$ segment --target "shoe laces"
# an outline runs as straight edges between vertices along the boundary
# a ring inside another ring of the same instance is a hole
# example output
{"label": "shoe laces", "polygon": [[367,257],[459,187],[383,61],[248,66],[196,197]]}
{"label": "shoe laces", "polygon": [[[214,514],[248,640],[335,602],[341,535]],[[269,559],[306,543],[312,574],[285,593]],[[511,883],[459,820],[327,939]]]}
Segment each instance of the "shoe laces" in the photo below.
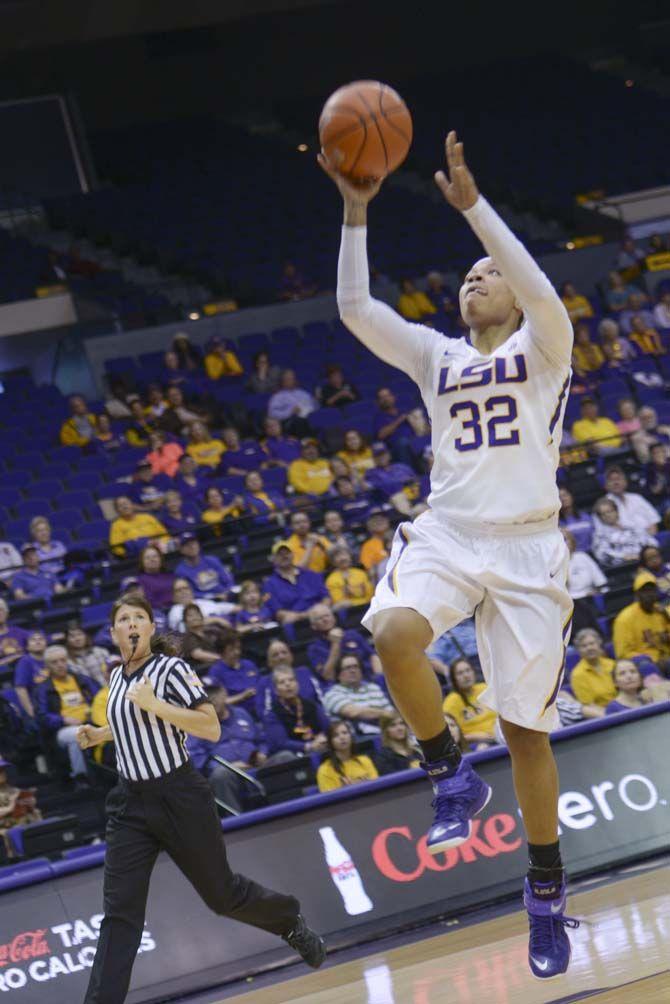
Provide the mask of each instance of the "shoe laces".
{"label": "shoe laces", "polygon": [[531,914],[532,922],[530,928],[530,945],[531,953],[542,956],[546,954],[556,947],[558,935],[562,932],[563,928],[576,929],[580,927],[580,920],[562,915],[555,916]]}
{"label": "shoe laces", "polygon": [[291,947],[300,952],[301,949],[306,949],[310,946],[312,939],[312,933],[306,927],[303,921],[299,920],[294,929],[285,935],[285,939]]}
{"label": "shoe laces", "polygon": [[438,792],[432,800],[431,805],[437,812],[441,812],[444,808],[448,808],[451,814],[461,816],[467,814],[468,808],[472,800],[472,777],[463,772],[455,774],[448,778],[448,791]]}

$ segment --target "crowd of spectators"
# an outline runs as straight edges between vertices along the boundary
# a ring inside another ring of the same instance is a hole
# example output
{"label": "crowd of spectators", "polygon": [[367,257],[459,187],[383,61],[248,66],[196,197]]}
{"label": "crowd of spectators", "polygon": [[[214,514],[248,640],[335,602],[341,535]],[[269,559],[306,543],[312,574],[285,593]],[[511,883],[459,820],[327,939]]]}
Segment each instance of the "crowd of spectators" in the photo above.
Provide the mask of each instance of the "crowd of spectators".
{"label": "crowd of spectators", "polygon": [[[192,741],[192,756],[223,804],[242,812],[249,792],[243,773],[311,757],[320,791],[347,785],[418,764],[416,741],[395,709],[370,638],[359,630],[360,618],[388,561],[395,524],[425,510],[432,459],[429,422],[422,408],[405,405],[390,386],[377,387],[368,435],[343,419],[340,439],[328,438],[309,418],[322,409],[342,410],[363,397],[344,366],[331,363],[317,387],[300,387],[294,371],[274,365],[271,350],[258,352],[247,371],[232,346],[214,339],[203,353],[181,332],[164,355],[164,380],[136,389],[115,378],[102,410],[75,394],[60,433],[61,443],[91,453],[134,447],[145,451],[132,473],[116,482],[107,542],[112,561],[124,563],[123,589],[140,590],[155,607],[157,623],[181,635],[182,651],[204,680],[222,724],[219,742]],[[574,375],[561,450],[559,521],[570,552],[568,588],[575,602],[573,633],[557,707],[564,726],[670,697],[670,565],[665,561],[670,523],[670,429],[658,416],[667,377],[664,353],[670,321],[670,292],[661,291],[654,305],[633,273],[628,242],[598,304],[567,282],[560,292],[575,326]],[[92,637],[74,621],[60,638],[11,624],[14,605],[78,590],[86,577],[52,533],[48,518],[33,519],[28,540],[0,542],[0,668],[13,685],[20,712],[53,759],[60,757],[77,787],[90,784],[91,769],[73,740],[77,724],[103,720],[108,671],[116,658],[107,628]],[[444,693],[444,716],[462,750],[480,750],[502,741],[495,717],[479,700],[485,688],[478,665],[474,623],[468,620],[434,642],[429,654]],[[398,308],[404,316],[453,331],[458,328],[454,296],[435,272],[421,288],[404,281]],[[224,550],[238,541],[263,543],[262,572],[238,574]],[[266,401],[262,413],[249,411],[211,388],[227,381]],[[623,595],[611,576],[628,571],[633,586]],[[288,271],[284,288],[289,299],[296,278]]]}

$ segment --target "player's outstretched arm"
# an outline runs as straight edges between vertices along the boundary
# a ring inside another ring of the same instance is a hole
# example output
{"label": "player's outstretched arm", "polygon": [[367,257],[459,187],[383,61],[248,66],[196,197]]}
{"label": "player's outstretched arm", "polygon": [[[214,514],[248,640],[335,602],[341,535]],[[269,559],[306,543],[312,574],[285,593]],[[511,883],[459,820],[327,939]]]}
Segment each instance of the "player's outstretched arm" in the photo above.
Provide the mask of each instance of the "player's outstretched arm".
{"label": "player's outstretched arm", "polygon": [[386,304],[371,297],[369,290],[369,268],[367,254],[367,206],[378,192],[382,182],[378,178],[355,183],[344,177],[320,154],[317,160],[324,171],[338,187],[344,201],[344,217],[338,268],[337,298],[340,316],[345,325],[376,355],[384,361],[400,369],[421,385],[426,356],[438,335],[432,329],[408,322]]}
{"label": "player's outstretched arm", "polygon": [[466,163],[462,143],[458,141],[455,131],[451,131],[447,137],[445,145],[448,172],[438,171],[435,176],[436,183],[451,206],[462,213],[490,256],[494,259],[508,285],[512,290],[542,350],[558,362],[569,365],[572,351],[573,331],[567,312],[552,284],[522,244],[486,200],[480,195],[473,176]]}

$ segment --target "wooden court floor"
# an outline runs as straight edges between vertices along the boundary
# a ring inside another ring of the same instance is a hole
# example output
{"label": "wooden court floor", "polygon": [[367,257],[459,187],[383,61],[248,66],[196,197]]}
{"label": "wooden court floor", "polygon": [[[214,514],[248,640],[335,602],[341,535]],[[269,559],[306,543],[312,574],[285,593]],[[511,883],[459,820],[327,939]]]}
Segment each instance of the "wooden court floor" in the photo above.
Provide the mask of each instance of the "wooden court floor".
{"label": "wooden court floor", "polygon": [[532,978],[527,966],[527,923],[524,911],[462,928],[453,927],[449,932],[382,953],[375,954],[226,999],[225,1004],[552,1004],[589,1000],[599,1004],[670,1004],[670,867],[650,869],[593,889],[583,888],[569,898],[569,913],[583,921],[579,930],[570,932],[573,948],[571,967],[567,975],[546,983]]}

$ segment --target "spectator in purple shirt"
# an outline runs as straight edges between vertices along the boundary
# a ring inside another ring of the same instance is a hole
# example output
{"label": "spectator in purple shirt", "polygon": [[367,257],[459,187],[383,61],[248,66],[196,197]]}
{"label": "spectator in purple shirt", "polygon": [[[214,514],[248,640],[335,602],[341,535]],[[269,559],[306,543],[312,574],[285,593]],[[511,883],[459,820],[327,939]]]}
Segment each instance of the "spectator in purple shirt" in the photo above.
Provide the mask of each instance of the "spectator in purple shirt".
{"label": "spectator in purple shirt", "polygon": [[203,507],[205,490],[210,482],[200,473],[199,466],[190,454],[185,453],[180,457],[178,468],[179,473],[174,478],[172,487],[179,492],[184,504],[189,503],[197,507],[198,511]]}
{"label": "spectator in purple shirt", "polygon": [[258,667],[250,660],[242,658],[242,643],[237,631],[225,629],[220,632],[219,639],[220,660],[211,664],[207,670],[207,676],[215,682],[225,687],[229,695],[229,704],[233,703],[242,707],[252,716],[255,712],[255,700],[260,673]]}
{"label": "spectator in purple shirt", "polygon": [[180,542],[180,551],[182,558],[175,570],[175,577],[186,579],[192,587],[195,598],[227,599],[234,584],[234,580],[231,574],[214,555],[202,555],[199,541],[195,534],[188,532],[182,535]]}
{"label": "spectator in purple shirt", "polygon": [[358,491],[350,477],[337,477],[333,485],[334,494],[329,504],[340,513],[347,527],[363,525],[370,514],[372,505],[369,495]]}
{"label": "spectator in purple shirt", "polygon": [[375,466],[366,473],[366,481],[375,492],[380,501],[389,502],[403,515],[408,516],[416,515],[425,508],[419,505],[420,492],[416,473],[405,463],[393,462],[387,446],[381,442],[375,442],[372,447]]}
{"label": "spectator in purple shirt", "polygon": [[222,455],[219,467],[219,473],[229,476],[234,475],[244,476],[250,471],[255,470],[263,465],[267,459],[267,455],[257,441],[249,439],[241,441],[238,430],[233,427],[227,427],[222,430],[221,437],[227,448],[226,452]]}
{"label": "spectator in purple shirt", "polygon": [[331,602],[322,576],[315,572],[295,567],[293,555],[285,541],[277,541],[272,548],[271,555],[275,570],[265,581],[263,585],[264,592],[268,595],[268,605],[275,619],[282,625],[289,625],[308,618],[310,609],[318,602]]}
{"label": "spectator in purple shirt", "polygon": [[275,694],[273,674],[281,668],[287,668],[294,672],[298,683],[299,693],[302,698],[316,704],[320,704],[322,700],[322,691],[319,681],[313,676],[308,667],[304,666],[295,667],[293,652],[284,640],[276,638],[268,646],[266,656],[266,665],[270,673],[264,673],[259,680],[257,689],[256,702],[256,708],[259,719],[263,718],[270,708]]}
{"label": "spectator in purple shirt", "polygon": [[175,576],[164,569],[164,559],[161,551],[150,543],[141,550],[139,557],[139,573],[137,577],[145,596],[154,608],[166,610],[172,605],[173,587]]}
{"label": "spectator in purple shirt", "polygon": [[243,770],[261,766],[267,759],[267,746],[258,725],[242,707],[232,705],[224,686],[212,684],[206,687],[207,696],[216,710],[221,726],[221,737],[215,742],[190,736],[187,740],[187,748],[193,764],[207,779],[217,799],[221,801],[238,813],[244,811],[244,780],[213,758],[217,756]]}
{"label": "spectator in purple shirt", "polygon": [[12,590],[16,600],[41,599],[49,603],[54,593],[59,593],[65,591],[65,587],[58,582],[54,575],[40,569],[39,556],[36,547],[33,543],[25,543],[21,548],[23,563],[22,569],[12,578]]}
{"label": "spectator in purple shirt", "polygon": [[281,523],[282,512],[289,507],[286,498],[279,492],[266,490],[264,484],[262,476],[258,471],[250,471],[245,478],[245,490],[243,494],[243,498],[246,512],[255,517],[255,524],[268,524],[274,522]]}
{"label": "spectator in purple shirt", "polygon": [[35,718],[35,711],[33,700],[36,688],[47,680],[49,675],[48,670],[45,666],[44,653],[47,646],[47,638],[41,630],[34,630],[29,635],[26,645],[27,653],[19,658],[15,667],[13,683],[20,703],[27,715],[31,718]]}
{"label": "spectator in purple shirt", "polygon": [[159,520],[169,532],[171,536],[178,537],[187,532],[194,531],[200,522],[200,514],[196,506],[190,502],[183,502],[180,492],[171,488],[164,496],[164,507],[159,514]]}
{"label": "spectator in purple shirt", "polygon": [[272,674],[273,688],[274,692],[270,708],[264,712],[262,721],[263,729],[270,753],[287,751],[297,754],[324,753],[327,747],[326,733],[330,722],[321,705],[300,696],[298,680],[292,668],[285,666],[274,670]]}
{"label": "spectator in purple shirt", "polygon": [[396,460],[409,464],[411,460],[411,440],[414,435],[414,431],[408,421],[408,412],[403,412],[397,407],[395,394],[387,387],[378,388],[376,396],[377,407],[373,415],[373,438],[387,444]]}
{"label": "spectator in purple shirt", "polygon": [[276,418],[268,416],[264,420],[263,426],[265,436],[261,439],[261,444],[267,455],[265,462],[266,466],[279,466],[288,467],[292,461],[298,459],[301,454],[301,447],[297,438],[283,435],[281,422]]}
{"label": "spectator in purple shirt", "polygon": [[277,625],[270,608],[265,601],[256,582],[252,580],[247,580],[241,583],[238,599],[240,608],[234,615],[234,625],[239,634],[243,634],[266,630]]}
{"label": "spectator in purple shirt", "polygon": [[24,629],[8,623],[9,613],[9,607],[5,600],[0,597],[0,667],[11,666],[24,654],[30,633]]}
{"label": "spectator in purple shirt", "polygon": [[335,682],[337,666],[342,655],[352,653],[358,656],[366,676],[372,679],[374,674],[382,674],[381,662],[372,645],[359,631],[352,629],[344,629],[338,626],[336,618],[331,608],[324,604],[318,604],[311,609],[309,620],[313,633],[313,639],[308,646],[307,655],[311,668],[327,687]]}
{"label": "spectator in purple shirt", "polygon": [[143,458],[137,464],[133,482],[128,488],[127,495],[135,504],[136,510],[155,512],[163,507],[165,493],[173,486],[173,480],[165,474],[154,474],[151,464],[147,458]]}

